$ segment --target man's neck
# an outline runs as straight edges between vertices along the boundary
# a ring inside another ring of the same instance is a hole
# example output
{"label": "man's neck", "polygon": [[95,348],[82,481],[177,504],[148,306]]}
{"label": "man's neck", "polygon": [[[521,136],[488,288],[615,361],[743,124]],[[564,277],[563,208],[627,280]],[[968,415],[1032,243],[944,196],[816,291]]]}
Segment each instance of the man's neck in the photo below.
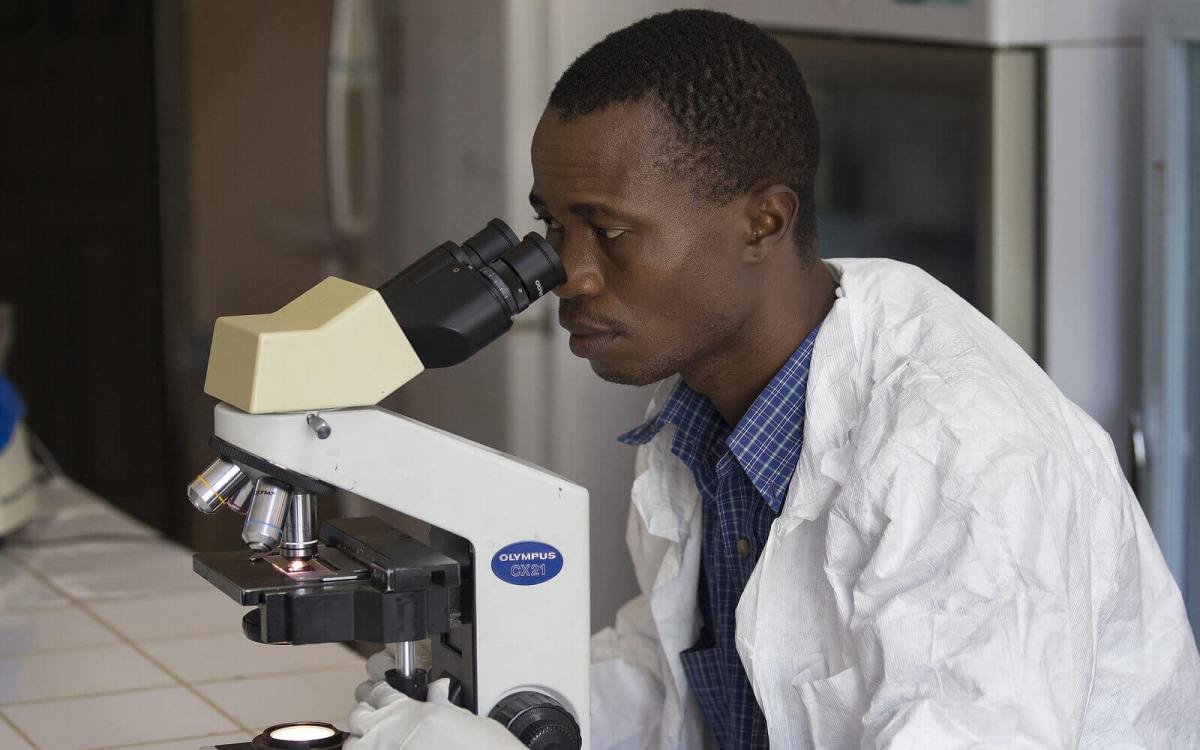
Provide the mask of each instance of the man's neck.
{"label": "man's neck", "polygon": [[824,320],[834,302],[836,283],[826,266],[819,261],[804,272],[803,283],[799,289],[793,283],[789,292],[772,295],[779,303],[763,306],[747,319],[731,342],[682,375],[689,387],[707,397],[729,426],[736,426],[766,386],[813,329]]}

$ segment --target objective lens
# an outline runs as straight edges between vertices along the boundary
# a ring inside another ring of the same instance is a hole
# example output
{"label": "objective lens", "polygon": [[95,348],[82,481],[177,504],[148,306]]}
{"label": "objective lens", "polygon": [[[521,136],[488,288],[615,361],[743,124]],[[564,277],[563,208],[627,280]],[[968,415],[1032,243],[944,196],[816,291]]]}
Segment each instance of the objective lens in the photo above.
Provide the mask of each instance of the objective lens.
{"label": "objective lens", "polygon": [[271,479],[265,477],[257,481],[254,489],[249,511],[243,528],[242,539],[255,552],[267,552],[278,544],[283,531],[283,522],[288,509],[289,492],[283,485]]}
{"label": "objective lens", "polygon": [[311,559],[316,553],[318,545],[316,499],[312,493],[295,492],[291,496],[283,534],[282,555],[290,561]]}
{"label": "objective lens", "polygon": [[241,514],[245,514],[253,496],[253,491],[255,486],[255,482],[246,481],[232,498],[227,500],[226,504],[229,509]]}
{"label": "objective lens", "polygon": [[230,502],[248,479],[238,466],[223,459],[217,459],[199,475],[192,482],[188,487],[188,498],[197,509],[205,513],[211,513],[219,509],[221,505]]}

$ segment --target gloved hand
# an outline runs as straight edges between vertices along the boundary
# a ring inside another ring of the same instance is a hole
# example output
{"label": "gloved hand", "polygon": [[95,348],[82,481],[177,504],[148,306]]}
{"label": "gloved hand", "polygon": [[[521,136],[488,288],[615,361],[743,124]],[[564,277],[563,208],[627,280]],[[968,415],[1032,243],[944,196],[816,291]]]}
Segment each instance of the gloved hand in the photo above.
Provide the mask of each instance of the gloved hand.
{"label": "gloved hand", "polygon": [[389,650],[385,648],[369,657],[366,662],[366,670],[368,674],[368,679],[356,687],[355,696],[356,701],[360,703],[366,701],[371,690],[380,683],[386,684],[385,675],[387,671],[396,668],[395,658]]}
{"label": "gloved hand", "polygon": [[351,713],[349,723],[351,737],[344,746],[346,750],[423,750],[428,747],[448,750],[476,750],[483,748],[498,750],[525,750],[524,745],[495,720],[475,715],[448,702],[449,680],[444,678],[429,684],[426,702],[413,700],[388,685],[383,674],[394,666],[394,659],[385,651],[372,656],[366,664],[370,679],[356,688],[356,697],[360,702]]}

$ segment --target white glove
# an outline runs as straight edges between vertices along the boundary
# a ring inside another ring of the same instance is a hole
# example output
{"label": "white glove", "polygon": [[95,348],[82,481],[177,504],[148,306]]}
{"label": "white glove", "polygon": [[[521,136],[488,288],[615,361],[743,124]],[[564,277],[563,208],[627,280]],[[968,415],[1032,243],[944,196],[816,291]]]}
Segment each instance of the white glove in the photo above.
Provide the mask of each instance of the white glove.
{"label": "white glove", "polygon": [[349,723],[351,737],[344,745],[345,750],[423,750],[428,747],[446,750],[527,750],[521,742],[496,721],[475,715],[450,703],[448,696],[450,682],[446,677],[429,684],[426,701],[415,701],[389,686],[382,675],[395,664],[387,651],[372,656],[366,665],[370,679],[356,688],[356,697],[360,702],[351,712]]}
{"label": "white glove", "polygon": [[356,701],[360,703],[366,701],[371,690],[380,683],[386,684],[385,677],[387,671],[396,668],[395,658],[389,650],[385,648],[369,657],[366,662],[366,670],[368,674],[368,679],[356,687],[355,696]]}

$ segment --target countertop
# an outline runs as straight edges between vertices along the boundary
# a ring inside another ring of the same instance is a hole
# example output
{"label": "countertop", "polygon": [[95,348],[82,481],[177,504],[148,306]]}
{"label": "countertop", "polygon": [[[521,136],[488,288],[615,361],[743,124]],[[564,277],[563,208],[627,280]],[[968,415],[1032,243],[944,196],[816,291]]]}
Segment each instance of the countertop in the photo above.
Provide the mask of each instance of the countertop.
{"label": "countertop", "polygon": [[250,643],[241,632],[242,608],[192,572],[191,554],[67,479],[54,478],[42,487],[38,514],[29,525],[0,544],[0,750],[94,750],[196,750],[205,745],[248,740],[271,724],[304,719],[331,722],[344,729],[356,686],[366,676],[361,658],[342,645],[272,646]]}

